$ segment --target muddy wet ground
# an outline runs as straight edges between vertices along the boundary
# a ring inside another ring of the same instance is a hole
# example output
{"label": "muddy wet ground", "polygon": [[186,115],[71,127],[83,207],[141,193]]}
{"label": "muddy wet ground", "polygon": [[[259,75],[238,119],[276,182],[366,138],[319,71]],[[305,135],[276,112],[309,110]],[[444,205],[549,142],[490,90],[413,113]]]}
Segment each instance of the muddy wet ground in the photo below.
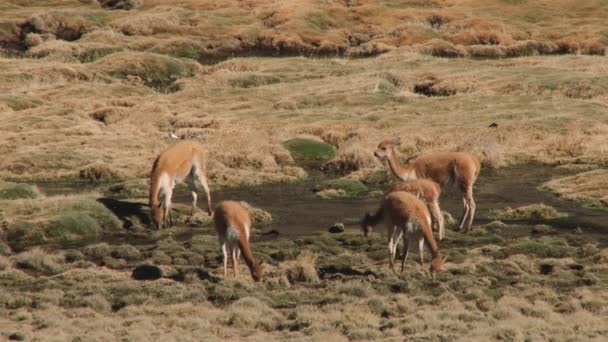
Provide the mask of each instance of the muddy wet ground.
{"label": "muddy wet ground", "polygon": [[[304,182],[275,184],[251,187],[212,189],[212,198],[214,205],[223,200],[242,200],[273,214],[273,222],[270,228],[277,231],[282,235],[304,235],[316,231],[325,230],[336,222],[343,222],[347,228],[358,228],[358,221],[366,211],[374,211],[377,207],[379,199],[369,197],[323,200],[315,196],[312,189],[319,181],[319,177],[314,177]],[[603,240],[608,228],[608,211],[583,207],[576,203],[562,200],[537,189],[539,185],[549,180],[557,174],[552,166],[531,164],[498,169],[484,169],[477,181],[474,194],[477,205],[475,224],[481,225],[491,221],[489,214],[492,209],[513,208],[536,203],[545,203],[568,215],[566,218],[556,219],[551,222],[552,226],[570,231],[579,227]],[[461,193],[454,187],[448,186],[443,189],[441,202],[442,210],[447,211],[457,220],[461,217],[462,209]],[[116,199],[106,198],[99,201],[117,209],[118,216],[139,215],[145,223],[147,206]],[[94,186],[70,184],[39,184],[40,189],[48,195],[65,194],[95,190]],[[182,186],[177,186],[174,197],[174,203],[189,204],[191,199],[189,192]],[[206,208],[205,198],[199,197],[199,207]],[[386,186],[369,188],[384,190]],[[534,221],[520,222],[527,224],[539,223]],[[197,235],[196,230],[189,230],[192,235]]]}

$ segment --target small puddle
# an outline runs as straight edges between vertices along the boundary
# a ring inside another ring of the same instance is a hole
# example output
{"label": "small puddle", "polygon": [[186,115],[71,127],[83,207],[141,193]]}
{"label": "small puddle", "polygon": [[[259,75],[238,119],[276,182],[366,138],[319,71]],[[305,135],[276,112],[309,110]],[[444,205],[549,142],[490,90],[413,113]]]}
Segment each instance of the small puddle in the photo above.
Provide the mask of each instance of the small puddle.
{"label": "small puddle", "polygon": [[[221,189],[214,190],[212,185],[212,201],[216,204],[223,200],[242,200],[273,214],[273,228],[283,235],[300,235],[318,231],[324,231],[336,222],[344,222],[346,226],[351,228],[358,227],[358,222],[365,212],[376,210],[380,199],[373,198],[362,198],[322,200],[315,196],[311,189],[319,180],[312,179],[304,182],[273,184],[259,186]],[[551,221],[551,225],[561,228],[570,229],[580,227],[588,231],[605,234],[608,230],[608,211],[585,208],[573,202],[561,200],[551,195],[538,191],[537,186],[551,179],[555,172],[552,166],[530,164],[494,170],[482,170],[475,187],[474,194],[477,206],[477,210],[474,224],[479,225],[489,222],[488,214],[493,209],[511,208],[537,203],[543,203],[553,206],[559,211],[569,214],[567,218]],[[450,212],[455,219],[459,219],[462,212],[461,194],[454,188],[445,187],[441,201],[442,210]],[[77,184],[39,184],[40,191],[48,195],[61,195],[91,191],[94,187]],[[174,202],[188,204],[191,200],[189,192],[183,186],[178,186],[174,193]],[[199,208],[206,208],[204,197],[199,195]]]}

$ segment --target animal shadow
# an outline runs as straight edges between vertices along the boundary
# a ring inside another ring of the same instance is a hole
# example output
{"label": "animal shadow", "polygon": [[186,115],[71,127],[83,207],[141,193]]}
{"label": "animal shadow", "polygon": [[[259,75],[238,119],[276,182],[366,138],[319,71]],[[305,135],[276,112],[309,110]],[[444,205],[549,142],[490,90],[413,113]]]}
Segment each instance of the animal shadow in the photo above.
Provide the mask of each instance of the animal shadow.
{"label": "animal shadow", "polygon": [[115,214],[123,223],[123,227],[126,229],[131,229],[135,224],[133,221],[134,216],[142,224],[148,226],[151,224],[148,205],[140,203],[136,203],[109,198],[99,198],[98,201]]}

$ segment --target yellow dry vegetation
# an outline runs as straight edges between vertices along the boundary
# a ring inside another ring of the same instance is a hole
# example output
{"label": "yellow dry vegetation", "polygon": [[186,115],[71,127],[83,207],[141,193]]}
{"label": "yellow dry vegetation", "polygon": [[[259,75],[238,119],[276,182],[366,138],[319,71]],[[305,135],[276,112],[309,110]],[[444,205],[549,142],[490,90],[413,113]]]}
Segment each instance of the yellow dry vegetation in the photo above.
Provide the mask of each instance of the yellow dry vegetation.
{"label": "yellow dry vegetation", "polygon": [[604,169],[600,169],[592,171],[584,172],[569,176],[554,179],[543,184],[542,188],[553,192],[562,198],[577,201],[590,206],[602,208],[608,208],[608,170]]}

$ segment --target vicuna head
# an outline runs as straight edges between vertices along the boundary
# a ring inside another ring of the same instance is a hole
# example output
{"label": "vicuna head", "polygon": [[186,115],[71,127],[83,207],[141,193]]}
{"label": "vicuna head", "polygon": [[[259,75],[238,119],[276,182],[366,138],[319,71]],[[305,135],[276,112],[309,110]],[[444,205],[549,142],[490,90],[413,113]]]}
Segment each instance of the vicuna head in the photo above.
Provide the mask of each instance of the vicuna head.
{"label": "vicuna head", "polygon": [[264,271],[263,262],[264,261],[260,261],[260,262],[256,264],[250,269],[252,277],[255,282],[259,282],[261,279]]}
{"label": "vicuna head", "polygon": [[431,264],[431,273],[443,271],[445,262],[447,258],[446,256],[445,258],[438,254],[432,261]]}
{"label": "vicuna head", "polygon": [[373,229],[372,222],[372,217],[370,213],[366,213],[362,221],[361,222],[361,228],[365,237],[369,236],[369,234],[372,230]]}
{"label": "vicuna head", "polygon": [[386,139],[379,143],[376,150],[374,151],[374,155],[379,159],[382,161],[386,160],[391,157],[392,157],[393,153],[393,148],[400,145],[401,141],[399,137],[391,139]]}
{"label": "vicuna head", "polygon": [[164,211],[162,207],[162,204],[156,204],[158,205],[151,204],[152,218],[153,223],[155,228],[160,229],[164,224],[165,217],[164,216]]}

